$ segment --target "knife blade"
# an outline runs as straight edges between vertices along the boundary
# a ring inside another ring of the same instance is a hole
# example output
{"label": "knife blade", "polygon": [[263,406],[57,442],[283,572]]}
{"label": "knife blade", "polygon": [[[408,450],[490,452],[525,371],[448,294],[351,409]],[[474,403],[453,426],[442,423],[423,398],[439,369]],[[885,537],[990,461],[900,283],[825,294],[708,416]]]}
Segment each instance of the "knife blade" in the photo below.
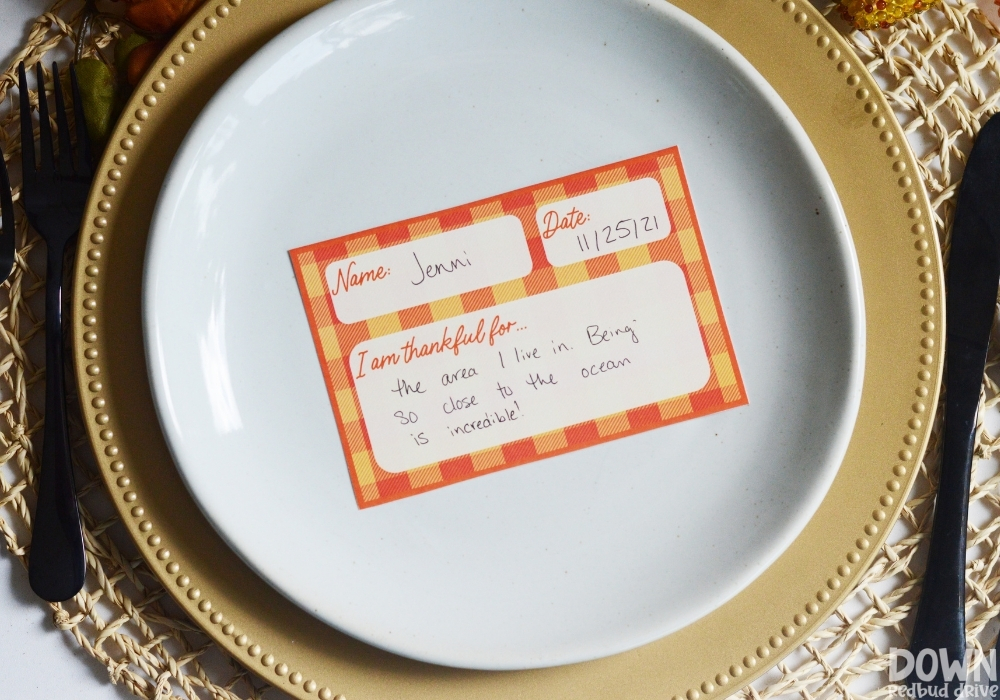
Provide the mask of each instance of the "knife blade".
{"label": "knife blade", "polygon": [[[959,191],[946,283],[946,382],[945,421],[939,483],[925,575],[909,651],[916,657],[927,648],[938,660],[936,676],[924,682],[931,687],[947,688],[947,697],[954,698],[962,684],[955,679],[946,680],[942,667],[942,655],[953,663],[965,659],[965,572],[969,490],[980,392],[1000,281],[1000,119],[995,115],[982,127],[971,151]],[[933,665],[926,661],[925,672]]]}

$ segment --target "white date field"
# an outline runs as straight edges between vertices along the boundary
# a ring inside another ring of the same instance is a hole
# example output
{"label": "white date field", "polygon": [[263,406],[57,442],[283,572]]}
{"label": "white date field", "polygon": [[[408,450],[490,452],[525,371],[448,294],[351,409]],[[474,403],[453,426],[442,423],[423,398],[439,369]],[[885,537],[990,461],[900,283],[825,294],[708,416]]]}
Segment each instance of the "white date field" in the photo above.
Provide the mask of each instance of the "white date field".
{"label": "white date field", "polygon": [[554,266],[564,266],[666,238],[671,233],[672,227],[659,183],[651,178],[643,178],[634,181],[551,203],[538,208],[536,220],[547,258]]}

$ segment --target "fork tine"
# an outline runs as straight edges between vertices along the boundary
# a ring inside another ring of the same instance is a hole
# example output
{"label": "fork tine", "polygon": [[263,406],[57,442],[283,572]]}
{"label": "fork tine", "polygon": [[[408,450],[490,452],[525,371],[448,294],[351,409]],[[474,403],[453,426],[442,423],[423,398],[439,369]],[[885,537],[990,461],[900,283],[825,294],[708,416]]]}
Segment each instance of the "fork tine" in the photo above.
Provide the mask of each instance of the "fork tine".
{"label": "fork tine", "polygon": [[51,66],[54,80],[54,91],[59,148],[56,158],[56,168],[59,175],[70,176],[73,171],[72,147],[69,128],[58,65],[54,62]]}
{"label": "fork tine", "polygon": [[84,177],[92,177],[92,153],[90,139],[87,131],[84,111],[80,89],[75,69],[75,64],[70,64],[71,87],[77,139],[77,143],[75,169],[77,174]]}
{"label": "fork tine", "polygon": [[20,62],[18,69],[20,108],[21,138],[23,180],[33,179],[36,171],[35,148],[33,136],[33,125],[24,63]]}
{"label": "fork tine", "polygon": [[37,88],[39,111],[40,151],[40,171],[44,174],[51,174],[54,170],[53,146],[47,99],[45,93],[44,70],[40,61],[36,66]]}

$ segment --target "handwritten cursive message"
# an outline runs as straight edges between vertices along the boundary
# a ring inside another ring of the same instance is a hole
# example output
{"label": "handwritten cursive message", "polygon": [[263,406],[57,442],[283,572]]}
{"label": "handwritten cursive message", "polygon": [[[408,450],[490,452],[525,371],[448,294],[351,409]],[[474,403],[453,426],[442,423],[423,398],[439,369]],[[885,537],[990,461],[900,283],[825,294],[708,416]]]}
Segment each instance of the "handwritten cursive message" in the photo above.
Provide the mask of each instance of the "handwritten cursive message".
{"label": "handwritten cursive message", "polygon": [[352,351],[350,365],[376,460],[383,469],[396,473],[601,417],[700,389],[709,380],[709,363],[683,273],[674,263],[660,262],[612,275],[361,343]]}

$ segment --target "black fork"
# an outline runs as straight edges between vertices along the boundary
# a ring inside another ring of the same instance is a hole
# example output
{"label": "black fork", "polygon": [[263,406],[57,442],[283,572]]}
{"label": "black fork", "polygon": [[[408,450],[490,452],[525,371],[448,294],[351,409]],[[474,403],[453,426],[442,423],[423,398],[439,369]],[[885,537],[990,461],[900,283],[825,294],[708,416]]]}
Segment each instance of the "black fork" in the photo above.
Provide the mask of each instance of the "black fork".
{"label": "black fork", "polygon": [[41,466],[29,561],[29,579],[32,589],[45,600],[56,602],[70,599],[83,587],[85,572],[85,553],[73,473],[67,421],[63,351],[62,286],[65,255],[78,232],[92,177],[90,150],[75,70],[70,68],[76,127],[76,147],[74,151],[57,65],[53,64],[54,91],[59,145],[58,154],[54,148],[41,64],[37,65],[39,128],[39,159],[36,167],[35,147],[25,68],[22,62],[18,70],[19,82],[23,180],[22,201],[30,223],[44,240],[47,248],[46,305],[46,399]]}

